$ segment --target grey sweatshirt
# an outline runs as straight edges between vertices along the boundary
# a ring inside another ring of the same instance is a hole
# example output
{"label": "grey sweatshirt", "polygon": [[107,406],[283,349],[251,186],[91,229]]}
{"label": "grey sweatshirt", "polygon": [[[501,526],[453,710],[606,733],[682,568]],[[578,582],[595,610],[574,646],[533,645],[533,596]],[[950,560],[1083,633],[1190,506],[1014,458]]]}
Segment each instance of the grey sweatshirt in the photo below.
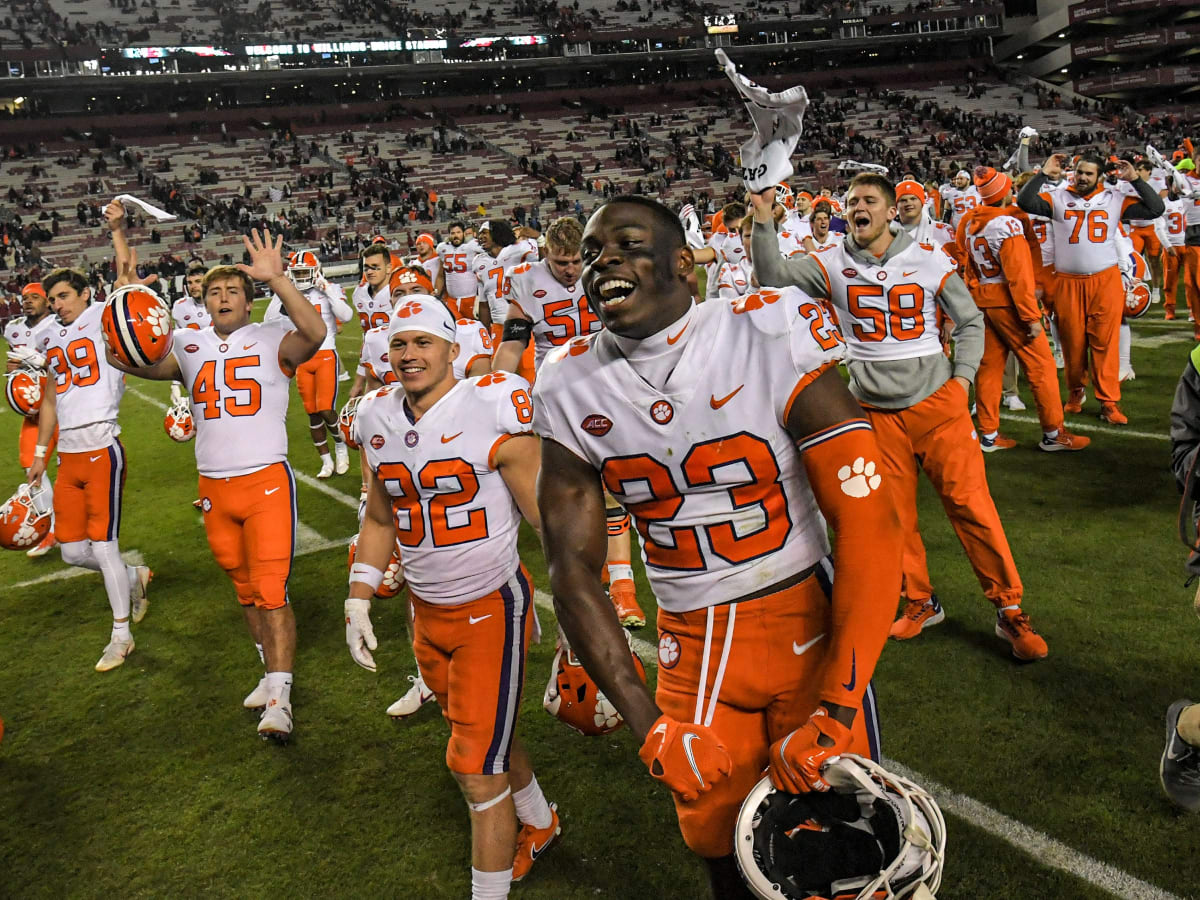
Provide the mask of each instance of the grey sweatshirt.
{"label": "grey sweatshirt", "polygon": [[[954,365],[940,352],[906,359],[870,361],[848,360],[851,393],[863,404],[883,409],[903,409],[914,405],[937,391],[954,375],[973,382],[984,349],[984,319],[959,276],[952,273],[935,300],[956,325],[952,334],[955,345]],[[820,265],[808,255],[785,258],[780,254],[774,229],[756,222],[752,232],[751,250],[754,272],[760,284],[766,286],[797,286],[812,297],[827,299],[837,307],[845,322],[851,317],[844,298],[831,298]],[[910,236],[893,222],[893,241],[880,261],[858,246],[850,235],[844,238],[846,251],[865,265],[882,266],[913,243]]]}

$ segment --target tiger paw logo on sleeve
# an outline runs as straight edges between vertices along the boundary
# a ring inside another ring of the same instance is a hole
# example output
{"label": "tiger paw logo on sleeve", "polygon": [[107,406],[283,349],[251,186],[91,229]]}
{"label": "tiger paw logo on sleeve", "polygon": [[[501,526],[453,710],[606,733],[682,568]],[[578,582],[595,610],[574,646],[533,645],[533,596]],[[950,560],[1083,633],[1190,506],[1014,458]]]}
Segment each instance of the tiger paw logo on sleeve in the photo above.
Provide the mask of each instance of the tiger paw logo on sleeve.
{"label": "tiger paw logo on sleeve", "polygon": [[882,479],[876,472],[876,464],[872,461],[865,461],[863,457],[857,457],[851,465],[842,466],[837,473],[841,489],[846,495],[855,498],[865,498],[874,490],[879,489]]}

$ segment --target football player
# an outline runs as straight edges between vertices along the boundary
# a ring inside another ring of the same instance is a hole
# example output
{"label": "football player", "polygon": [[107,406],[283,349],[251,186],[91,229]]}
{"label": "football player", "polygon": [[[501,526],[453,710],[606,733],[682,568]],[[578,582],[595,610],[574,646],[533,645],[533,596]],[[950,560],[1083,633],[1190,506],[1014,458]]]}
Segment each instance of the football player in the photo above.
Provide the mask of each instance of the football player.
{"label": "football player", "polygon": [[982,203],[961,217],[956,240],[962,257],[967,260],[972,295],[985,318],[985,347],[975,381],[980,443],[984,452],[1014,448],[1017,442],[999,434],[999,412],[1005,364],[1010,352],[1020,361],[1030,383],[1043,432],[1039,448],[1046,451],[1077,451],[1091,443],[1089,438],[1072,434],[1065,429],[1056,368],[1042,324],[1042,314],[1036,298],[1032,252],[1041,252],[1031,224],[1013,204],[1012,182],[1008,175],[980,166],[975,173],[975,184]]}
{"label": "football player", "polygon": [[830,225],[832,218],[832,210],[828,203],[823,201],[818,204],[809,217],[810,233],[803,240],[803,244],[807,252],[812,253],[819,252],[840,242],[843,237],[830,231]]}
{"label": "football player", "polygon": [[896,184],[895,189],[899,223],[917,243],[937,248],[954,243],[955,237],[954,229],[944,222],[934,221],[930,216],[925,189],[916,180],[905,180]]}
{"label": "football player", "polygon": [[495,344],[501,341],[503,324],[507,315],[507,302],[505,298],[505,273],[524,262],[538,260],[538,248],[535,239],[518,239],[511,225],[503,219],[494,219],[483,223],[489,227],[481,229],[479,239],[483,250],[474,258],[473,269],[476,280],[476,316],[490,331]]}
{"label": "football player", "polygon": [[1180,270],[1180,260],[1185,255],[1186,213],[1186,206],[1193,202],[1183,198],[1171,183],[1164,199],[1165,214],[1162,218],[1165,234],[1163,245],[1163,287],[1164,319],[1169,321],[1176,318],[1176,310]]}
{"label": "football player", "polygon": [[[22,288],[20,301],[22,316],[8,320],[4,326],[4,336],[8,346],[7,373],[22,367],[32,369],[44,376],[46,368],[46,358],[43,351],[52,333],[60,324],[51,313],[49,300],[41,282],[31,282]],[[38,415],[22,419],[19,441],[19,463],[27,475],[33,462],[38,436]],[[44,539],[26,552],[27,556],[36,558],[44,555],[57,544],[54,533],[52,516],[50,531]],[[43,474],[41,487],[52,499],[53,485],[48,474]],[[52,453],[57,443],[57,431],[50,435],[47,453]]]}
{"label": "football player", "polygon": [[[827,299],[837,310],[849,351],[850,384],[874,428],[905,539],[904,566],[905,608],[890,632],[897,639],[911,638],[945,617],[933,593],[917,522],[918,463],[938,493],[987,598],[996,606],[996,635],[1008,641],[1016,658],[1027,661],[1047,656],[1047,646],[1020,607],[1023,588],[987,484],[983,458],[968,408],[968,393],[983,351],[983,319],[946,253],[921,247],[893,220],[897,214],[894,188],[884,176],[862,172],[853,179],[847,199],[848,234],[840,245],[816,255],[787,260],[770,253],[770,196],[754,194],[754,262],[757,278],[765,285],[795,284],[812,296]],[[955,325],[953,366],[942,349],[935,313],[939,305]]]}
{"label": "football player", "polygon": [[1119,375],[1119,336],[1125,293],[1113,244],[1122,219],[1153,219],[1164,214],[1163,200],[1128,161],[1120,161],[1117,172],[1119,179],[1129,182],[1135,193],[1133,197],[1104,184],[1102,177],[1107,164],[1100,156],[1091,153],[1082,155],[1074,169],[1074,185],[1060,190],[1046,190],[1047,182],[1060,180],[1067,157],[1054,153],[1020,191],[1017,201],[1023,211],[1049,219],[1053,236],[1055,280],[1054,308],[1063,347],[1065,377],[1070,394],[1063,412],[1080,413],[1085,399],[1084,383],[1090,349],[1094,389],[1100,405],[1100,420],[1113,425],[1128,425],[1128,420],[1118,406],[1121,395]]}
{"label": "football player", "polygon": [[410,265],[422,267],[427,273],[431,283],[436,283],[441,273],[441,258],[436,251],[436,241],[432,233],[421,232],[415,240],[416,256],[411,260]]}
{"label": "football player", "polygon": [[472,898],[504,898],[560,832],[558,816],[538,785],[525,750],[515,735],[528,644],[534,627],[532,582],[517,553],[517,534],[521,516],[538,528],[535,487],[541,454],[531,430],[532,412],[527,383],[517,376],[498,372],[461,381],[454,377],[452,362],[458,351],[454,318],[442,301],[426,296],[401,301],[389,327],[389,362],[400,388],[386,387],[368,396],[359,407],[352,428],[370,469],[366,515],[361,528],[345,606],[347,644],[356,663],[374,672],[375,639],[369,620],[370,601],[398,541],[413,604],[414,651],[421,673],[451,726],[446,761],[466,797],[472,825]]}
{"label": "football player", "polygon": [[[756,292],[738,300],[694,304],[686,281],[695,261],[677,217],[658,202],[639,196],[618,196],[597,210],[584,230],[582,283],[605,329],[576,339],[549,355],[534,390],[534,429],[544,438],[538,502],[556,612],[575,653],[642,743],[640,757],[654,777],[672,788],[681,833],[689,847],[706,861],[714,893],[721,898],[748,896],[731,856],[738,808],[767,766],[777,787],[792,793],[828,787],[819,773],[826,759],[845,751],[879,755],[870,678],[887,634],[891,595],[899,590],[901,539],[871,428],[836,371],[844,346],[822,308],[796,290]],[[659,600],[659,675],[655,697],[643,685],[597,575],[605,553],[605,488],[629,511],[641,536],[648,577]],[[836,535],[836,553],[830,560],[826,520]],[[778,255],[772,228],[763,252]]]}
{"label": "football player", "polygon": [[192,263],[187,270],[185,278],[186,295],[178,300],[172,308],[172,317],[177,327],[198,330],[208,327],[212,322],[203,300],[202,286],[207,267],[200,263]]}
{"label": "football player", "polygon": [[[362,250],[361,261],[364,277],[363,283],[357,286],[352,295],[352,303],[358,314],[361,329],[364,335],[369,329],[388,325],[392,308],[389,279],[394,266],[392,256],[385,243],[373,243]],[[360,374],[352,386],[349,397],[353,398],[363,394],[365,382]]]}
{"label": "football player", "polygon": [[720,288],[720,270],[723,265],[730,264],[736,265],[744,259],[744,252],[740,235],[740,226],[745,214],[745,205],[736,201],[725,205],[713,219],[721,224],[715,225],[712,233],[703,247],[693,247],[693,254],[696,264],[707,266],[705,298],[710,300],[718,295]]}
{"label": "football player", "polygon": [[[299,367],[315,354],[326,337],[326,326],[319,311],[289,278],[282,253],[282,234],[274,242],[255,231],[243,239],[251,264],[210,268],[202,288],[213,326],[199,332],[177,329],[170,354],[154,367],[126,370],[143,378],[182,381],[188,392],[196,427],[195,449],[205,530],[215,560],[231,579],[249,631],[267,671],[242,705],[263,711],[256,729],[261,737],[288,741],[293,725],[290,695],[296,639],[295,617],[286,591],[294,553],[297,516],[295,480],[287,460],[288,442],[286,424],[290,382]],[[256,280],[266,283],[279,299],[285,315],[272,322],[251,323]]]}
{"label": "football player", "polygon": [[113,617],[111,636],[95,668],[103,672],[119,667],[135,646],[129,622],[139,623],[147,610],[146,587],[152,575],[148,566],[129,567],[121,560],[118,542],[127,462],[117,419],[125,378],[106,359],[101,326],[102,304],[91,304],[91,289],[85,275],[77,270],[61,268],[52,271],[42,281],[59,326],[49,332],[41,349],[47,359],[48,381],[39,416],[37,440],[28,474],[29,484],[38,483],[44,475],[49,444],[58,431],[58,475],[54,499],[54,530],[65,563],[101,572]]}
{"label": "football player", "polygon": [[[536,369],[540,368],[549,352],[577,337],[592,334],[603,326],[592,311],[579,280],[582,264],[580,252],[582,228],[575,218],[564,217],[552,222],[546,233],[546,260],[519,265],[506,276],[508,308],[503,334],[504,338],[493,361],[493,370],[517,371],[532,334]],[[641,628],[646,622],[645,615],[637,601],[631,561],[631,543],[628,514],[608,497],[608,524],[609,544],[604,579],[622,625]]]}
{"label": "football player", "polygon": [[483,250],[473,236],[468,240],[462,221],[450,222],[448,230],[448,240],[440,243],[436,249],[441,263],[434,282],[434,294],[445,301],[456,318],[466,318],[475,319],[476,282],[473,267],[475,256]]}
{"label": "football player", "polygon": [[[309,420],[310,436],[322,462],[316,478],[327,479],[334,474],[345,474],[350,466],[348,452],[338,426],[337,375],[339,364],[336,349],[336,339],[339,323],[350,321],[354,316],[354,310],[347,304],[341,287],[324,279],[315,251],[303,250],[292,254],[289,259],[287,273],[293,284],[314,307],[323,320],[326,328],[325,337],[317,352],[297,368],[295,375],[296,385]],[[264,323],[287,317],[281,299],[277,293],[272,298],[263,317]],[[327,436],[333,439],[334,447],[331,455]]]}
{"label": "football player", "polygon": [[960,169],[954,176],[951,184],[944,185],[941,190],[944,207],[943,211],[944,219],[951,227],[953,234],[956,230],[962,215],[979,204],[979,196],[972,183],[970,173],[965,169]]}

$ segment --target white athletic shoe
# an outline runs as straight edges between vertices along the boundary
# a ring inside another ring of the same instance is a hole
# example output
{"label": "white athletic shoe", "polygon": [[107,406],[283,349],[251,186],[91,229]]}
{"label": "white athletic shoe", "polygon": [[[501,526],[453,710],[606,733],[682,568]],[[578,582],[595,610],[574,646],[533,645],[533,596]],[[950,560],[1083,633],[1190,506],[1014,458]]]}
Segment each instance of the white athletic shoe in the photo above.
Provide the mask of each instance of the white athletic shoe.
{"label": "white athletic shoe", "polygon": [[103,672],[122,666],[127,656],[135,649],[135,643],[132,637],[127,641],[111,640],[106,646],[102,656],[95,666],[96,671]]}
{"label": "white athletic shoe", "polygon": [[1065,366],[1065,361],[1061,349],[1056,347],[1053,356],[1054,362],[1057,369],[1063,369]]}
{"label": "white athletic shoe", "polygon": [[267,680],[264,675],[258,683],[254,690],[243,699],[243,707],[247,709],[261,709],[265,708],[269,700],[269,691],[267,685]]}
{"label": "white athletic shoe", "polygon": [[347,447],[344,443],[340,442],[334,445],[335,468],[336,474],[341,475],[346,474],[349,468],[349,460]]}
{"label": "white athletic shoe", "polygon": [[270,739],[285,744],[290,738],[293,722],[292,713],[290,703],[284,704],[275,699],[270,701],[263,713],[257,728],[258,735],[265,740]]}
{"label": "white athletic shoe", "polygon": [[38,558],[45,555],[58,544],[57,540],[55,539],[53,531],[50,531],[44,539],[26,552],[27,557],[32,558]]}
{"label": "white athletic shoe", "polygon": [[387,715],[397,719],[402,719],[413,715],[425,704],[434,699],[434,694],[428,689],[419,673],[417,676],[408,676],[408,680],[412,683],[412,687],[404,696],[387,708]]}
{"label": "white athletic shoe", "polygon": [[322,455],[322,465],[316,477],[319,479],[329,479],[334,473],[334,464],[332,456],[328,455]]}
{"label": "white athletic shoe", "polygon": [[140,623],[144,618],[148,608],[147,587],[153,576],[152,571],[145,565],[135,567],[135,576],[130,582],[131,620],[134,624]]}
{"label": "white athletic shoe", "polygon": [[1003,400],[1003,404],[1009,411],[1023,411],[1027,409],[1026,406],[1017,394],[1009,394],[1004,396]]}
{"label": "white athletic shoe", "polygon": [[351,380],[350,376],[347,370],[342,370],[338,376],[338,382],[347,382]]}
{"label": "white athletic shoe", "polygon": [[1122,382],[1135,380],[1136,375],[1131,366],[1127,368],[1121,368],[1119,374],[1119,381]]}

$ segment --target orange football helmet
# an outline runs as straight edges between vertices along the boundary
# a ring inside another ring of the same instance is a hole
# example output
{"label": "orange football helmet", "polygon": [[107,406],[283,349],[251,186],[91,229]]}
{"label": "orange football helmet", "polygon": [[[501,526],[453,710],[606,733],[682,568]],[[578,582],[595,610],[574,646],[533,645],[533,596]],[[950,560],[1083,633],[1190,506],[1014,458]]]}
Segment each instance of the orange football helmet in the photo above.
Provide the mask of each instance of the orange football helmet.
{"label": "orange football helmet", "polygon": [[349,399],[339,413],[338,428],[347,446],[352,449],[361,449],[353,435],[353,424],[357,413],[357,409],[363,398],[361,395]]}
{"label": "orange football helmet", "polygon": [[52,507],[50,497],[39,487],[22,484],[15,493],[0,509],[0,547],[11,550],[26,550],[40,543],[50,532]]}
{"label": "orange football helmet", "polygon": [[[582,734],[589,736],[600,736],[610,734],[622,727],[624,721],[620,714],[599,688],[569,647],[564,647],[560,639],[552,665],[552,674],[545,691],[543,705],[548,712]],[[625,632],[635,667],[643,682],[647,679],[644,665],[632,647],[631,636]]]}
{"label": "orange football helmet", "polygon": [[393,298],[413,293],[432,295],[433,291],[433,284],[424,268],[415,266],[403,266],[391,272],[390,281],[390,288]]}
{"label": "orange football helmet", "polygon": [[776,185],[775,201],[789,210],[794,208],[794,193],[790,187],[785,183],[782,182]]}
{"label": "orange football helmet", "polygon": [[322,275],[322,270],[316,252],[312,250],[303,250],[292,253],[289,257],[287,275],[299,291],[305,291],[315,287]]}
{"label": "orange football helmet", "polygon": [[[383,576],[381,584],[376,588],[374,596],[380,599],[389,599],[398,595],[403,589],[406,584],[400,560],[400,550],[398,542]],[[353,567],[356,557],[358,535],[356,534],[351,540],[348,551],[348,570]]]}
{"label": "orange football helmet", "polygon": [[151,289],[140,285],[127,285],[114,291],[107,300],[101,318],[102,330],[105,343],[115,359],[126,366],[136,368],[150,367],[163,360],[170,351],[172,343],[172,326],[169,308],[163,299]]}
{"label": "orange football helmet", "polygon": [[8,374],[5,389],[6,397],[11,408],[20,415],[31,418],[36,416],[40,408],[46,383],[46,375],[39,370],[21,367]]}
{"label": "orange football helmet", "polygon": [[164,429],[169,437],[174,441],[182,443],[192,440],[195,435],[195,425],[188,401],[186,397],[180,397],[168,410],[164,419]]}

